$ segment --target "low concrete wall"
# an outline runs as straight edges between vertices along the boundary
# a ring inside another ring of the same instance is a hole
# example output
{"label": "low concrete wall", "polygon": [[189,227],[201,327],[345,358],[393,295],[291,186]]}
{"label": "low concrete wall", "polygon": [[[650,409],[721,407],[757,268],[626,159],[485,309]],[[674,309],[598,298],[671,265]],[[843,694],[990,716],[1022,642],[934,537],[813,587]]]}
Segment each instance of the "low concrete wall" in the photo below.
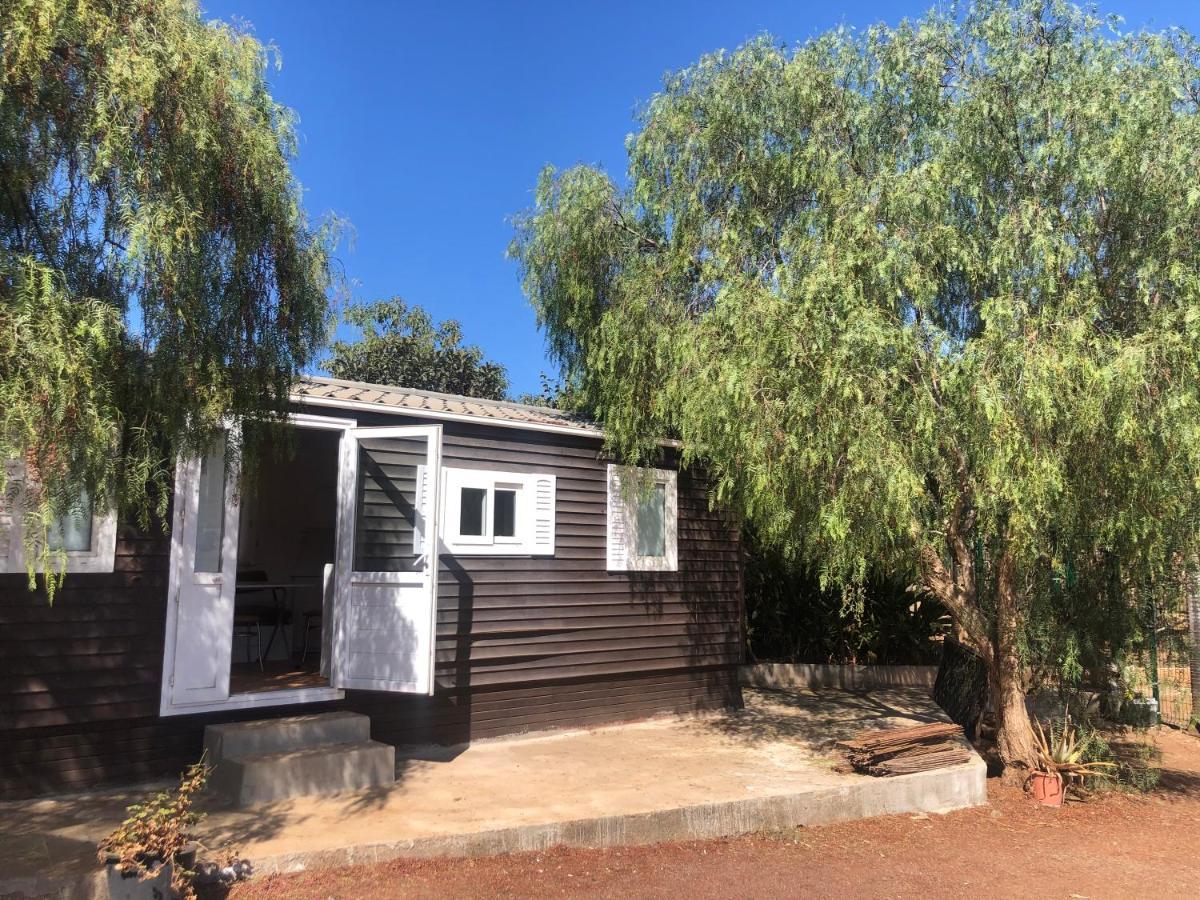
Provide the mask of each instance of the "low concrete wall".
{"label": "low concrete wall", "polygon": [[[544,850],[557,846],[597,848],[728,837],[755,832],[814,826],[875,816],[918,813],[938,813],[987,804],[985,762],[973,753],[970,762],[942,769],[885,778],[848,777],[846,784],[777,795],[657,810],[652,812],[598,817],[398,841],[359,844],[330,849],[281,854],[249,859],[250,867],[255,876],[376,863],[402,858],[469,857]],[[98,871],[68,880],[50,877],[0,880],[0,896],[52,897],[64,900],[110,900],[104,872]]]}
{"label": "low concrete wall", "polygon": [[886,687],[918,687],[931,691],[936,677],[937,666],[890,666],[765,663],[742,666],[741,681],[746,686],[780,689],[825,689],[863,690]]}
{"label": "low concrete wall", "polygon": [[387,861],[399,858],[466,857],[545,850],[557,846],[596,848],[727,837],[754,832],[822,825],[874,816],[914,813],[939,813],[986,804],[986,765],[975,754],[970,762],[939,770],[885,778],[857,778],[844,785],[796,793],[622,815],[532,825],[406,841],[369,844],[324,851],[279,855],[250,860],[256,876]]}

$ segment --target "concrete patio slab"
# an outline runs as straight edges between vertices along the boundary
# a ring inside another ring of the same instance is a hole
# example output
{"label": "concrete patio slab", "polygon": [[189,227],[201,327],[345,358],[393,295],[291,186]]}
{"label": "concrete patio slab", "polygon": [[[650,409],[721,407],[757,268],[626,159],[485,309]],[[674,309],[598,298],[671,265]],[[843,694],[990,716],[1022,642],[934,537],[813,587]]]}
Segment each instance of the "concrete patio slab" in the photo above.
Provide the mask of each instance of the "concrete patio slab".
{"label": "concrete patio slab", "polygon": [[[963,766],[892,778],[876,778],[835,772],[834,742],[864,729],[945,720],[945,716],[921,689],[883,689],[860,693],[832,690],[807,692],[746,689],[746,709],[698,717],[658,719],[633,724],[478,742],[466,748],[398,759],[396,784],[344,796],[298,798],[252,810],[211,809],[199,830],[202,842],[210,848],[232,845],[261,874],[386,860],[402,856],[477,855],[540,849],[559,844],[594,847],[723,836],[887,814],[942,811],[986,803],[985,764],[977,757]],[[123,807],[141,794],[127,789],[0,804],[0,895],[23,892],[31,895],[64,888],[86,894],[95,870],[94,843],[119,821]]]}

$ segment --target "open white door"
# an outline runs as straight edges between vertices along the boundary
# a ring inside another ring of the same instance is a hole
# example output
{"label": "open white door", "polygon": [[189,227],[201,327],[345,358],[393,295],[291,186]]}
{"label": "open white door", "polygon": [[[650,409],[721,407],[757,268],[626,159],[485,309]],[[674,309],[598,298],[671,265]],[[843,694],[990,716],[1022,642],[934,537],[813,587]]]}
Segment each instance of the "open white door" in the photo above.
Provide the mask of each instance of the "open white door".
{"label": "open white door", "polygon": [[229,696],[231,636],[236,582],[239,514],[236,471],[227,471],[224,442],[219,444],[202,458],[180,459],[176,470],[168,607],[165,639],[164,678],[160,713],[165,714],[185,712],[192,706],[226,700]]}
{"label": "open white door", "polygon": [[441,426],[350,429],[343,438],[335,602],[333,664],[333,686],[340,688],[432,694],[436,611],[438,496],[440,480]]}

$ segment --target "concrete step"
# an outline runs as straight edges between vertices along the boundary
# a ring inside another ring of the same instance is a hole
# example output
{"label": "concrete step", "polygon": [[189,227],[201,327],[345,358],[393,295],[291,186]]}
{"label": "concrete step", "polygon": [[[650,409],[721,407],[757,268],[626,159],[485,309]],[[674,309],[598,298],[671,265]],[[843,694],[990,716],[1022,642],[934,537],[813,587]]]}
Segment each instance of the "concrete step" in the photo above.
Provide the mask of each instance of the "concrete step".
{"label": "concrete step", "polygon": [[228,758],[303,749],[322,745],[366,742],[370,740],[370,719],[365,715],[349,712],[324,713],[206,726],[204,734],[204,746],[209,764],[215,765]]}
{"label": "concrete step", "polygon": [[395,779],[395,747],[366,739],[365,741],[324,744],[307,748],[225,757],[215,765],[209,783],[210,787],[238,806],[265,804],[298,796],[334,794],[393,784]]}

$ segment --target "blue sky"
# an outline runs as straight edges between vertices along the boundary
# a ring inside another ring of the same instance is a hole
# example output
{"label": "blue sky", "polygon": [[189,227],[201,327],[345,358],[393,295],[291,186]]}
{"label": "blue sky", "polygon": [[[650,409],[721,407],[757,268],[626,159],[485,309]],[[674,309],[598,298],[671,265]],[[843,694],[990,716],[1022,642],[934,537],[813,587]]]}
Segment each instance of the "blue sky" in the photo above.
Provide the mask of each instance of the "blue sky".
{"label": "blue sky", "polygon": [[[261,40],[278,45],[284,68],[270,75],[275,97],[299,113],[301,144],[295,169],[306,190],[305,206],[314,217],[331,210],[351,220],[357,236],[339,255],[358,300],[399,295],[430,310],[435,317],[460,319],[466,338],[509,369],[512,392],[537,391],[539,371],[553,373],[532,311],[520,290],[515,264],[505,258],[512,214],[528,206],[537,174],[545,164],[597,163],[619,176],[625,168],[624,142],[638,104],[656,92],[664,72],[685,66],[707,51],[736,46],[763,31],[792,44],[841,23],[857,27],[921,14],[933,0],[894,2],[625,2],[399,3],[362,0],[200,0],[207,18],[244,19]],[[1124,16],[1129,27],[1180,25],[1200,33],[1200,3],[1121,0],[1100,7]]]}

